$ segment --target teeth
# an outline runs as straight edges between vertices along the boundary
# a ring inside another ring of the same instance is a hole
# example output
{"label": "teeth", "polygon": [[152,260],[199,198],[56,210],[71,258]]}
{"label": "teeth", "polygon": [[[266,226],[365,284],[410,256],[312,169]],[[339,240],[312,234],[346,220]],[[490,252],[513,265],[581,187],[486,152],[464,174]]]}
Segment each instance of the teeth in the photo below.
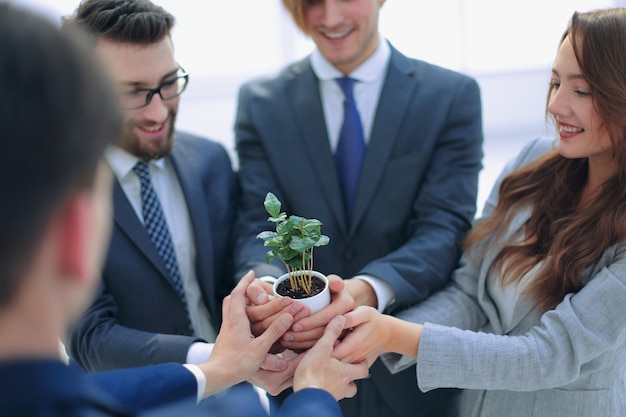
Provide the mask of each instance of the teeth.
{"label": "teeth", "polygon": [[324,33],[325,36],[331,39],[338,39],[343,37],[347,35],[350,31],[346,31],[346,32],[334,34],[330,33]]}
{"label": "teeth", "polygon": [[570,133],[575,133],[582,132],[583,130],[582,128],[578,128],[574,127],[566,126],[561,125],[559,129],[561,132]]}
{"label": "teeth", "polygon": [[161,129],[162,127],[162,125],[158,125],[160,126],[145,126],[141,128],[149,132],[155,132]]}

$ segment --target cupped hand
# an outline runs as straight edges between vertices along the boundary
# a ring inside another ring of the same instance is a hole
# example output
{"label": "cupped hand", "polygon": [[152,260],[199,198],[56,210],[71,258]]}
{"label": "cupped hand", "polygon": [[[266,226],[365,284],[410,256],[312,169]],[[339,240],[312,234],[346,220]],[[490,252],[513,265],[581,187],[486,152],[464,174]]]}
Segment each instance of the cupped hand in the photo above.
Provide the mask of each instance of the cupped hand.
{"label": "cupped hand", "polygon": [[339,360],[333,356],[333,347],[342,333],[346,319],[341,316],[335,316],[327,325],[322,336],[302,357],[294,373],[293,385],[294,391],[310,387],[315,387],[327,390],[336,400],[353,397],[357,390],[354,380],[365,378],[368,374],[368,364],[364,361],[357,363],[347,363]]}
{"label": "cupped hand", "polygon": [[346,313],[354,309],[355,303],[353,298],[346,288],[343,280],[337,275],[328,275],[331,302],[328,306],[316,313],[304,318],[295,317],[291,331],[287,332],[281,340],[282,345],[287,348],[295,350],[300,350],[307,349],[314,345],[323,335],[327,324],[336,316]]}
{"label": "cupped hand", "polygon": [[253,271],[243,277],[231,293],[224,299],[222,307],[223,319],[210,359],[206,363],[198,365],[207,377],[205,394],[208,395],[238,383],[249,379],[262,367],[279,371],[287,370],[288,364],[285,359],[268,353],[273,344],[287,331],[293,322],[293,315],[286,313],[281,313],[272,321],[264,332],[255,337],[252,332],[250,322],[246,313],[246,288],[255,280]]}
{"label": "cupped hand", "polygon": [[[254,279],[246,289],[247,304],[246,309],[246,313],[250,321],[251,325],[252,334],[256,336],[261,334],[282,314],[287,313],[293,316],[295,321],[307,317],[310,313],[310,309],[297,302],[287,297],[273,298],[269,295],[273,292],[272,285],[259,279]],[[285,349],[278,340],[272,347],[270,353],[279,353]]]}
{"label": "cupped hand", "polygon": [[351,363],[365,361],[371,366],[378,356],[382,353],[386,351],[386,344],[389,337],[390,330],[388,325],[385,321],[386,316],[381,314],[375,309],[371,307],[361,306],[344,315],[346,321],[344,327],[348,331],[343,339],[334,348],[333,355],[340,360]]}

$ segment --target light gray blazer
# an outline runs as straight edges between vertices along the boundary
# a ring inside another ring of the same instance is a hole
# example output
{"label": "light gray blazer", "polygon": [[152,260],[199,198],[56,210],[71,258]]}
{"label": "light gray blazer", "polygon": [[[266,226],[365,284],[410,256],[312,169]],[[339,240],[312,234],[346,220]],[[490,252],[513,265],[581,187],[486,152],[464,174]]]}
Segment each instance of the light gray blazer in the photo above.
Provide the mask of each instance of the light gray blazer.
{"label": "light gray blazer", "polygon": [[[420,389],[426,391],[440,387],[464,388],[461,403],[461,416],[500,417],[551,417],[626,416],[626,241],[608,248],[598,263],[585,270],[583,278],[585,285],[577,294],[568,294],[554,310],[539,314],[525,298],[520,298],[515,307],[512,324],[507,328],[503,328],[498,311],[486,288],[486,280],[498,250],[487,251],[482,258],[472,257],[472,249],[463,256],[450,286],[417,305],[397,314],[399,318],[418,323],[426,323],[419,347],[417,363],[417,378]],[[505,175],[537,158],[552,147],[552,142],[544,139],[534,141],[525,147],[517,158],[505,168],[485,205],[484,214],[488,215],[495,207],[500,182]],[[527,210],[519,212],[504,235],[505,239],[524,225],[531,213]],[[393,356],[383,358],[391,367]]]}

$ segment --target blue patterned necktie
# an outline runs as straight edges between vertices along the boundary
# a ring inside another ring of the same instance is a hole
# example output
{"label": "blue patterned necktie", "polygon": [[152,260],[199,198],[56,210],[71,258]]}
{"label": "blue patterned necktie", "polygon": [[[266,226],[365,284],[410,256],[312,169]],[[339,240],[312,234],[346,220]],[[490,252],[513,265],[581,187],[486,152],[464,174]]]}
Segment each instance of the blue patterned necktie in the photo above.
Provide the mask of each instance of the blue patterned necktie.
{"label": "blue patterned necktie", "polygon": [[172,241],[169,230],[159,199],[152,185],[148,162],[141,159],[132,169],[139,179],[141,184],[142,213],[145,227],[150,237],[165,265],[170,275],[170,278],[179,296],[183,302],[187,311],[188,326],[192,335],[193,333],[193,327],[189,318],[187,301]]}
{"label": "blue patterned necktie", "polygon": [[355,80],[348,77],[343,77],[336,80],[344,93],[344,118],[335,155],[335,161],[337,168],[343,196],[344,206],[348,223],[349,225],[352,215],[355,202],[358,183],[360,176],[363,159],[365,152],[365,141],[360,117],[356,105],[353,94],[353,87]]}

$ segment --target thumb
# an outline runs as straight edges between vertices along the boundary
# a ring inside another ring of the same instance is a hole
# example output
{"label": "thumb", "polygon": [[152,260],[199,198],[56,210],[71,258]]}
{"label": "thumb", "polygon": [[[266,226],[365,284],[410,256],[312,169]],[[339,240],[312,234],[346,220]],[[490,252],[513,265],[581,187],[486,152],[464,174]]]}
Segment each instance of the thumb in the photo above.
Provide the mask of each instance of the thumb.
{"label": "thumb", "polygon": [[290,328],[293,321],[293,315],[286,313],[282,313],[278,318],[273,321],[270,325],[260,336],[256,338],[262,345],[267,347],[266,351],[269,351],[273,344]]}
{"label": "thumb", "polygon": [[332,349],[335,343],[342,333],[346,319],[342,315],[338,315],[331,320],[326,327],[323,335],[320,339],[317,344],[322,344],[329,347],[329,349]]}

